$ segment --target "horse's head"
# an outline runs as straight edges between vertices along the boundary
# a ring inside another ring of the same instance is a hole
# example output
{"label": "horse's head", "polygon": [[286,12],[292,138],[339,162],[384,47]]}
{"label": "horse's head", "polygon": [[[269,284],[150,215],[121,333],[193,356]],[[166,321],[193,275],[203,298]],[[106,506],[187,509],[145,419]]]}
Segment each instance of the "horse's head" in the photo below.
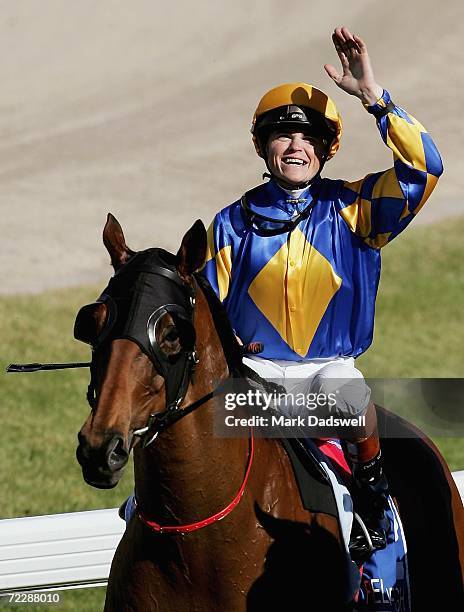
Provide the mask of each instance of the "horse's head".
{"label": "horse's head", "polygon": [[153,424],[162,429],[177,410],[188,390],[193,369],[197,361],[196,349],[202,341],[197,335],[206,335],[200,321],[210,315],[203,291],[199,291],[194,273],[204,262],[206,250],[206,231],[201,221],[197,221],[185,235],[177,255],[155,248],[135,253],[127,247],[121,226],[111,214],[108,218],[103,234],[103,241],[110,255],[115,272],[108,285],[96,302],[80,309],[75,322],[75,337],[91,345],[93,350],[88,398],[92,411],[78,435],[77,459],[81,465],[86,482],[100,488],[110,488],[118,483],[132,447],[141,439],[144,445],[149,443],[154,431]]}

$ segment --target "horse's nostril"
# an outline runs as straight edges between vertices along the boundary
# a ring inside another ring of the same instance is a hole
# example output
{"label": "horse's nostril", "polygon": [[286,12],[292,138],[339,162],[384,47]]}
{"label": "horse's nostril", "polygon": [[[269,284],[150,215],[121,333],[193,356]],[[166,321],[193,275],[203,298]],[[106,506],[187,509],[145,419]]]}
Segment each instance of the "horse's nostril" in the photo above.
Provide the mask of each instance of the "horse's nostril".
{"label": "horse's nostril", "polygon": [[107,461],[110,469],[115,471],[115,470],[119,469],[125,465],[128,459],[128,452],[124,448],[124,441],[122,437],[117,437],[112,441],[108,447]]}
{"label": "horse's nostril", "polygon": [[89,450],[90,450],[85,437],[79,431],[78,436],[78,445],[76,451],[76,456],[78,461],[81,465],[88,460],[89,456]]}

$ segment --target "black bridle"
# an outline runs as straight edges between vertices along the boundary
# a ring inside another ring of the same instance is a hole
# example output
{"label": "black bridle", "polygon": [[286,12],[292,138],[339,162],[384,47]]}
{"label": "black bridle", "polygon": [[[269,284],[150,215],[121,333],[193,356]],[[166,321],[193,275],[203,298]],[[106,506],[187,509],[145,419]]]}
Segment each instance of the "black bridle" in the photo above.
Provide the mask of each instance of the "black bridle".
{"label": "black bridle", "polygon": [[[158,435],[211,399],[216,393],[220,393],[221,385],[188,406],[180,407],[186,395],[189,385],[193,380],[195,367],[199,362],[195,346],[195,334],[194,321],[196,294],[198,284],[193,276],[191,284],[184,281],[177,272],[172,261],[166,260],[171,255],[160,249],[150,249],[136,255],[128,264],[116,272],[98,302],[107,304],[108,322],[103,329],[100,336],[102,340],[93,345],[93,356],[91,364],[91,378],[87,394],[88,401],[92,409],[96,407],[95,362],[99,352],[108,342],[120,338],[126,338],[135,342],[150,359],[155,369],[165,380],[166,407],[163,411],[150,414],[144,427],[132,431],[133,438],[141,438],[142,447],[146,447],[152,443]],[[157,327],[162,317],[169,313],[173,319],[183,323],[190,335],[188,346],[173,361],[160,349],[156,337]],[[129,309],[127,295],[121,295],[121,285],[128,287],[131,297]],[[78,340],[79,319],[82,308],[76,317],[75,336]],[[126,319],[118,324],[121,309],[126,311]],[[160,292],[164,298],[158,306]],[[152,282],[153,277],[157,277],[156,282]],[[108,330],[108,324],[114,328]]]}
{"label": "black bridle", "polygon": [[[116,338],[127,338],[135,342],[150,359],[155,369],[165,379],[166,407],[163,411],[150,414],[144,427],[134,430],[132,436],[141,439],[144,448],[153,442],[159,434],[210,400],[215,395],[225,391],[225,385],[229,380],[223,381],[213,390],[187,406],[180,408],[194,374],[195,368],[199,361],[195,348],[195,336],[194,319],[196,292],[199,284],[193,275],[191,284],[185,282],[176,271],[170,254],[160,249],[148,249],[137,254],[124,266],[115,273],[108,286],[97,301],[81,308],[76,318],[74,333],[76,339],[92,345],[92,361],[55,364],[10,364],[6,372],[25,372],[90,367],[91,375],[86,397],[92,410],[96,408],[97,394],[95,381],[96,375],[96,360],[101,350]],[[164,314],[169,314],[175,319],[186,323],[191,332],[191,342],[188,350],[183,350],[174,362],[163,353],[156,340],[157,325]],[[81,333],[84,320],[100,304],[105,304],[107,313],[104,326],[97,337],[91,338]],[[159,294],[160,280],[164,281],[161,293],[175,299],[165,300],[154,308],[149,304],[155,293]],[[152,310],[143,322],[139,315],[141,310],[148,308]],[[157,277],[156,293],[152,281],[153,277]],[[128,289],[128,295],[123,295],[124,289]],[[120,317],[125,310],[126,316]]]}

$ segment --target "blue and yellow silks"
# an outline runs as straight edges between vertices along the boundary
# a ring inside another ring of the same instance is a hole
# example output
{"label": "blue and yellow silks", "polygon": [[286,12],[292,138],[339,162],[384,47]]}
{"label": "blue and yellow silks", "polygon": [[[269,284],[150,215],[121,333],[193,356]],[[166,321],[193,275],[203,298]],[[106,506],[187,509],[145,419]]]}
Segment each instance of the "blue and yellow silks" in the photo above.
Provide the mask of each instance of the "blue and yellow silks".
{"label": "blue and yellow silks", "polygon": [[391,105],[389,93],[385,90],[382,98],[366,110],[376,117],[379,130],[385,143],[393,151],[394,163],[392,169],[367,175],[364,179],[352,182],[318,177],[300,197],[305,200],[296,202],[272,180],[248,192],[248,203],[251,209],[268,217],[290,220],[295,213],[314,203],[310,216],[302,220],[293,231],[271,236],[264,235],[251,224],[238,201],[220,211],[215,217],[208,231],[208,251],[204,273],[225,306],[233,328],[244,343],[256,341],[264,343],[264,350],[259,356],[273,359],[294,360],[361,355],[372,343],[375,302],[380,275],[380,249],[405,229],[427,200],[443,170],[440,156],[432,140],[420,123],[399,107]]}

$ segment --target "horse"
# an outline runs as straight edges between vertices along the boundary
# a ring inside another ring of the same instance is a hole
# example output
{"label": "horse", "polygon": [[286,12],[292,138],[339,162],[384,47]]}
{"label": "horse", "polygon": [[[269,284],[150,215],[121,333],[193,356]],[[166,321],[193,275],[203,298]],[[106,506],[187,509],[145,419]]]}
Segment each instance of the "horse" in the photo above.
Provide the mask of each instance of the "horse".
{"label": "horse", "polygon": [[[86,483],[99,488],[116,487],[133,450],[136,509],[115,552],[109,577],[105,603],[105,612],[198,611],[252,612],[263,609],[354,610],[354,598],[347,598],[348,568],[338,520],[332,514],[305,510],[288,454],[278,439],[246,437],[227,438],[215,436],[214,415],[222,384],[237,376],[245,377],[241,351],[221,303],[197,270],[204,264],[207,232],[198,220],[184,236],[176,255],[155,248],[135,253],[126,244],[123,229],[110,213],[103,231],[103,240],[115,272],[99,301],[81,308],[75,322],[75,337],[92,345],[91,377],[87,395],[92,411],[78,434],[77,456]],[[421,596],[420,584],[428,569],[418,560],[411,577],[418,607],[432,598]],[[450,536],[454,567],[464,556],[464,542]],[[410,491],[394,478],[409,519],[417,512],[407,501]],[[386,464],[393,462],[398,471],[397,447],[386,451]],[[452,489],[453,508],[458,515],[456,491]],[[455,595],[460,589],[453,582]]]}
{"label": "horse", "polygon": [[[78,435],[77,455],[86,483],[103,489],[117,485],[133,448],[137,513],[129,523],[113,558],[104,610],[176,611],[185,610],[238,612],[258,608],[265,600],[271,609],[287,589],[281,579],[268,580],[277,567],[288,566],[290,559],[281,552],[269,555],[269,549],[279,541],[293,542],[308,543],[299,567],[291,569],[289,579],[304,575],[304,581],[293,585],[284,599],[294,606],[303,589],[306,605],[311,601],[308,575],[314,576],[314,591],[328,593],[335,609],[344,610],[342,549],[338,521],[333,515],[305,511],[287,454],[277,439],[221,438],[214,435],[214,399],[211,395],[219,382],[228,380],[234,368],[241,369],[241,351],[219,301],[203,279],[194,273],[204,261],[206,249],[206,231],[199,221],[186,233],[176,257],[158,248],[136,253],[127,247],[121,225],[109,214],[102,237],[116,272],[101,300],[82,309],[76,320],[75,336],[94,345],[88,396],[93,409]],[[319,552],[311,554],[311,540],[331,552],[331,562],[341,574],[338,584],[324,591],[326,566],[323,561],[320,573],[313,566]],[[185,527],[215,516],[234,502],[233,511],[198,530]],[[138,320],[128,322],[135,309]],[[161,527],[154,531],[150,526],[154,521]],[[167,528],[178,525],[185,526],[178,530]],[[156,430],[161,433],[151,442]],[[154,415],[159,415],[153,428]]]}

